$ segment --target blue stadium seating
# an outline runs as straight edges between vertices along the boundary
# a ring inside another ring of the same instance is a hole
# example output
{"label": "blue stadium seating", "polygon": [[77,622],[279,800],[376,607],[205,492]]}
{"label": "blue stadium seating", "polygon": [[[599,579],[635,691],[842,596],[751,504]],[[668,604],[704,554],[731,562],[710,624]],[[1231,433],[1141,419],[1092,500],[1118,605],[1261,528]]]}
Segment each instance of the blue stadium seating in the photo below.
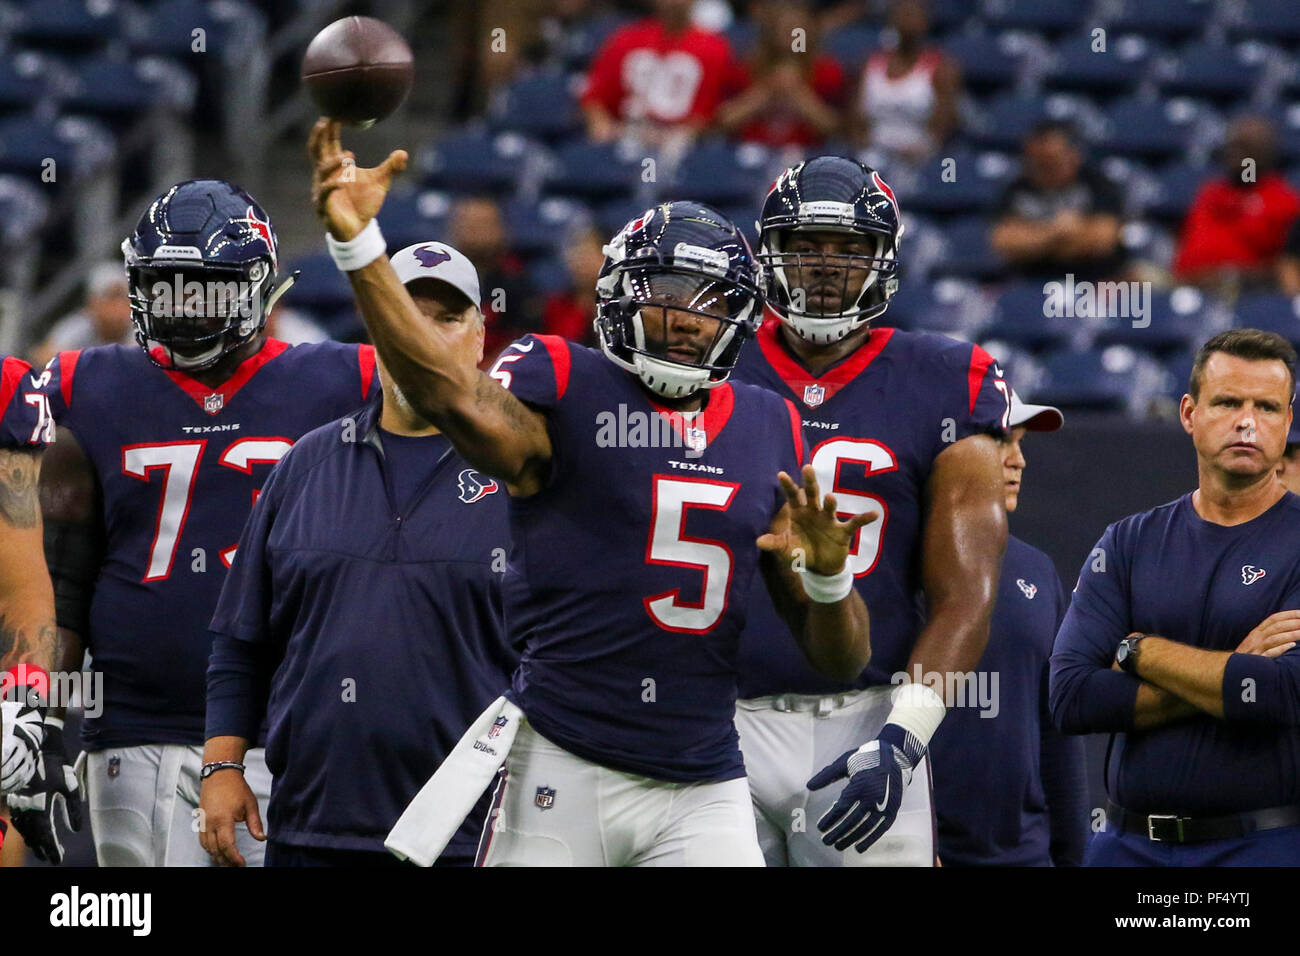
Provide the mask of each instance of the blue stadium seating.
{"label": "blue stadium seating", "polygon": [[[0,116],[29,111],[46,93],[46,83],[41,77],[38,71],[21,69],[21,63],[7,59],[0,62]],[[28,59],[28,66],[34,66],[34,61]]]}
{"label": "blue stadium seating", "polygon": [[1223,101],[1235,101],[1252,93],[1259,82],[1262,71],[1261,64],[1247,62],[1237,47],[1212,43],[1196,43],[1183,48],[1169,60],[1160,82],[1162,93],[1167,96],[1179,94],[1211,98]]}
{"label": "blue stadium seating", "polygon": [[937,34],[952,32],[970,20],[976,14],[979,0],[931,0],[927,5],[932,30]]}
{"label": "blue stadium seating", "polygon": [[434,191],[426,191],[418,193],[395,193],[387,198],[378,216],[380,225],[390,250],[395,251],[418,242],[434,240],[441,241],[447,239],[448,217],[451,201],[447,194]]}
{"label": "blue stadium seating", "polygon": [[991,319],[981,334],[1004,340],[1018,347],[1036,351],[1062,347],[1085,335],[1089,320],[1078,317],[1046,315],[1047,299],[1043,282],[1023,281],[1006,288],[996,299]]}
{"label": "blue stadium seating", "polygon": [[977,216],[954,220],[940,231],[944,246],[943,255],[934,263],[933,274],[985,281],[999,279],[1006,271],[1006,263],[993,251],[990,241],[990,220]]}
{"label": "blue stadium seating", "polygon": [[995,28],[1021,30],[1057,35],[1076,29],[1089,12],[1089,4],[1073,0],[987,0],[985,8],[987,12],[987,22]]}
{"label": "blue stadium seating", "polygon": [[61,103],[64,110],[98,116],[118,126],[127,125],[152,108],[166,102],[161,84],[144,77],[139,63],[103,57],[94,57],[76,65],[76,80],[72,91]]}
{"label": "blue stadium seating", "polygon": [[1233,326],[1239,328],[1255,328],[1277,333],[1295,345],[1300,346],[1300,299],[1294,299],[1279,293],[1258,292],[1242,295],[1235,304]]}
{"label": "blue stadium seating", "polygon": [[41,188],[25,178],[0,175],[0,246],[11,244],[29,244],[47,215],[49,203]]}
{"label": "blue stadium seating", "polygon": [[870,55],[880,49],[880,28],[872,24],[855,23],[830,32],[822,40],[821,45],[823,52],[835,58],[852,77],[860,73]]}
{"label": "blue stadium seating", "polygon": [[1105,121],[1101,134],[1092,140],[1092,145],[1100,152],[1139,157],[1149,160],[1158,160],[1182,154],[1189,148],[1194,130],[1190,115],[1185,116],[1166,102],[1127,98],[1111,105],[1105,112]]}
{"label": "blue stadium seating", "polygon": [[[1139,348],[1151,353],[1161,355],[1182,351],[1209,337],[1211,311],[1209,303],[1198,290],[1184,287],[1171,290],[1156,290],[1151,293],[1148,314],[1142,320],[1134,316],[1109,318],[1097,330],[1094,343],[1099,346],[1118,344]],[[1134,322],[1146,321],[1145,327],[1135,327]]]}
{"label": "blue stadium seating", "polygon": [[[935,215],[988,212],[994,209],[1009,178],[1010,166],[997,175],[992,175],[975,154],[962,152],[947,156],[937,157],[922,166],[915,179],[904,193],[902,200],[908,209]],[[946,170],[953,170],[952,182],[944,180]]]}
{"label": "blue stadium seating", "polygon": [[1190,349],[1169,357],[1163,362],[1164,380],[1162,392],[1165,396],[1176,400],[1186,393],[1188,389],[1191,371],[1194,365],[1196,349]]}
{"label": "blue stadium seating", "polygon": [[627,16],[619,14],[608,14],[584,18],[564,31],[559,40],[560,48],[558,52],[566,70],[584,70],[607,39],[618,29],[630,20]]}
{"label": "blue stadium seating", "polygon": [[1079,351],[1065,350],[1056,351],[1043,358],[1044,378],[1028,395],[1021,396],[1032,402],[1052,404],[1060,407],[1096,411],[1122,411],[1130,407],[1131,385],[1140,359],[1133,351],[1120,346],[1112,346],[1105,350],[1091,349]]}
{"label": "blue stadium seating", "polygon": [[1240,20],[1233,25],[1233,35],[1237,37],[1248,37],[1269,42],[1300,43],[1300,5],[1291,0],[1245,0]]}
{"label": "blue stadium seating", "polygon": [[494,192],[510,192],[514,189],[521,165],[521,156],[506,147],[526,143],[521,137],[513,137],[509,134],[493,135],[484,130],[472,129],[438,140],[419,160],[425,174],[424,185],[430,188],[441,188],[463,192],[485,191]]}
{"label": "blue stadium seating", "polygon": [[930,283],[902,281],[888,308],[877,324],[919,331],[946,334],[968,339],[974,330],[975,318],[971,306],[975,290],[971,283],[950,279]]}
{"label": "blue stadium seating", "polygon": [[1142,204],[1145,214],[1166,222],[1182,222],[1196,194],[1204,182],[1215,174],[1215,170],[1202,164],[1176,162],[1161,169],[1156,175],[1154,193]]}
{"label": "blue stadium seating", "polygon": [[127,40],[132,50],[139,53],[161,55],[185,59],[193,56],[194,30],[203,29],[205,52],[215,54],[221,51],[228,29],[225,23],[214,15],[209,4],[200,0],[164,0],[148,7],[144,12],[145,18],[138,28],[127,34]]}
{"label": "blue stadium seating", "polygon": [[556,256],[538,258],[527,267],[528,282],[538,295],[543,297],[566,291],[571,286],[571,279],[563,258]]}
{"label": "blue stadium seating", "polygon": [[1046,377],[1041,362],[1030,352],[1001,339],[985,339],[979,342],[982,348],[996,359],[1004,374],[1005,378],[1022,397],[1038,387]]}
{"label": "blue stadium seating", "polygon": [[510,84],[490,111],[489,115],[494,128],[514,131],[536,139],[552,142],[571,136],[583,128],[583,120],[569,75],[558,72],[545,72],[521,78]]}
{"label": "blue stadium seating", "polygon": [[316,315],[324,315],[346,309],[354,309],[350,282],[337,267],[327,253],[309,255],[295,261],[289,271],[299,271],[299,276],[292,288],[285,294],[285,305],[306,310]]}
{"label": "blue stadium seating", "polygon": [[1015,83],[1022,66],[1023,52],[1018,54],[1008,49],[1002,34],[974,33],[954,36],[943,44],[945,51],[959,63],[964,84],[970,89],[982,92],[1007,87]]}
{"label": "blue stadium seating", "polygon": [[1149,60],[1155,51],[1154,45],[1138,36],[1132,35],[1107,37],[1105,51],[1095,51],[1091,32],[1065,38],[1054,47],[1052,64],[1046,73],[1046,82],[1051,88],[1083,91],[1095,96],[1110,96],[1134,89],[1143,77]]}
{"label": "blue stadium seating", "polygon": [[78,170],[76,145],[58,124],[23,115],[0,120],[0,171],[22,176],[32,182],[40,182],[47,158],[54,160],[56,173],[52,185],[56,188],[66,179],[63,170]]}
{"label": "blue stadium seating", "polygon": [[119,8],[113,4],[83,0],[28,0],[19,7],[19,15],[13,33],[14,40],[26,47],[64,54],[76,54],[101,48],[120,31]]}
{"label": "blue stadium seating", "polygon": [[1214,0],[1119,0],[1119,6],[1107,25],[1111,32],[1133,32],[1148,36],[1156,36],[1168,39],[1180,39],[1202,32],[1214,7]]}
{"label": "blue stadium seating", "polygon": [[979,108],[974,122],[966,132],[967,138],[972,144],[984,148],[1012,151],[1019,151],[1027,134],[1036,124],[1049,117],[1049,104],[1047,96],[1040,94],[1025,94],[1010,92],[993,97]]}
{"label": "blue stadium seating", "polygon": [[607,199],[631,195],[642,185],[643,157],[624,154],[616,144],[596,144],[580,141],[561,147],[556,153],[555,164],[546,177],[546,189],[551,193],[580,197],[591,200]]}
{"label": "blue stadium seating", "polygon": [[767,150],[754,144],[734,145],[722,140],[711,140],[701,144],[685,156],[677,168],[672,182],[663,184],[662,195],[671,198],[682,195],[717,206],[748,204],[756,208],[771,183],[770,156]]}
{"label": "blue stadium seating", "polygon": [[560,255],[570,231],[590,217],[583,204],[562,198],[554,197],[535,202],[516,199],[507,203],[503,211],[508,230],[508,245],[513,252],[523,257],[548,257]]}

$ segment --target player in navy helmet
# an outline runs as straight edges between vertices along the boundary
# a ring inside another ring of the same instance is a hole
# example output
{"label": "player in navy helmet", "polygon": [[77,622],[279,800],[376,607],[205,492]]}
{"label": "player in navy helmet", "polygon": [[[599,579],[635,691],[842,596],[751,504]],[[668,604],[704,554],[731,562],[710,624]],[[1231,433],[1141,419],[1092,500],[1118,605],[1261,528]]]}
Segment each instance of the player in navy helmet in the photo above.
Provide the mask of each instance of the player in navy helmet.
{"label": "player in navy helmet", "polygon": [[[388,261],[374,217],[406,153],[396,151],[380,166],[344,176],[338,124],[322,119],[312,131],[313,193],[337,263],[345,271],[384,364],[416,410],[443,431],[472,467],[503,482],[510,493],[511,544],[503,586],[506,621],[523,657],[508,692],[477,720],[389,835],[388,848],[419,862],[431,862],[473,803],[472,790],[500,774],[493,813],[479,850],[483,865],[762,865],[734,722],[737,639],[760,571],[798,646],[820,671],[843,679],[859,672],[869,653],[866,611],[843,571],[848,544],[868,515],[839,521],[807,471],[801,488],[790,477],[803,461],[802,440],[792,406],[769,391],[726,381],[760,306],[756,264],[734,224],[707,206],[685,201],[661,204],[625,226],[610,242],[598,289],[601,352],[552,336],[527,336],[504,350],[490,373],[457,368],[448,338],[416,309]],[[793,574],[794,548],[801,548],[806,574]]]}
{"label": "player in navy helmet", "polygon": [[[177,183],[150,203],[123,247],[138,346],[114,345],[59,353],[41,374],[42,392],[60,428],[42,475],[46,536],[61,640],[59,669],[79,669],[88,648],[104,690],[82,726],[90,816],[99,865],[207,865],[195,831],[204,738],[205,674],[212,643],[208,625],[252,502],[274,463],[305,433],[358,407],[377,389],[373,348],[330,342],[292,347],[265,335],[266,316],[289,283],[276,284],[279,268],[276,235],[266,212],[246,191],[222,180],[202,179]],[[249,751],[244,772],[264,811],[271,781],[262,748]],[[238,832],[240,853],[256,865],[264,848],[245,827]]]}
{"label": "player in navy helmet", "polygon": [[[797,654],[789,653],[790,635],[777,611],[758,593],[742,634],[740,697],[737,718],[764,853],[769,865],[932,865],[935,855],[926,744],[951,704],[943,692],[951,674],[973,671],[983,652],[1006,532],[998,438],[1006,427],[1009,389],[994,360],[980,348],[947,338],[874,326],[897,291],[903,223],[895,195],[878,172],[854,160],[825,155],[793,166],[778,176],[763,205],[758,256],[767,271],[769,316],[735,369],[734,379],[767,387],[797,404],[819,486],[835,494],[840,515],[879,514],[856,536],[849,561],[855,584],[872,613],[872,662],[848,682],[815,674]],[[809,780],[807,767],[825,768]]]}

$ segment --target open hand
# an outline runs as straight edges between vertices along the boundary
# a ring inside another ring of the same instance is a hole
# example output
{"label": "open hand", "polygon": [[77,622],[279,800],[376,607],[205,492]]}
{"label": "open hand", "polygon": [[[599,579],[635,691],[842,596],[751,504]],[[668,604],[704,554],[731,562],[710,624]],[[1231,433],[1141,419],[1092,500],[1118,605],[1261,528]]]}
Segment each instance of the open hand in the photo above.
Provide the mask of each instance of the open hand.
{"label": "open hand", "polygon": [[784,470],[777,475],[788,502],[777,515],[768,531],[757,539],[757,547],[791,560],[802,552],[805,570],[827,576],[837,574],[843,569],[860,529],[878,518],[874,512],[855,515],[841,522],[836,515],[836,501],[833,495],[821,497],[814,469],[809,464],[802,468],[803,486],[797,485]]}
{"label": "open hand", "polygon": [[336,240],[345,241],[354,238],[379,211],[395,177],[407,167],[408,155],[405,150],[394,150],[379,166],[367,168],[357,166],[353,152],[342,149],[340,138],[341,124],[335,120],[320,118],[313,127],[308,138],[308,153],[313,163],[312,200],[318,216]]}

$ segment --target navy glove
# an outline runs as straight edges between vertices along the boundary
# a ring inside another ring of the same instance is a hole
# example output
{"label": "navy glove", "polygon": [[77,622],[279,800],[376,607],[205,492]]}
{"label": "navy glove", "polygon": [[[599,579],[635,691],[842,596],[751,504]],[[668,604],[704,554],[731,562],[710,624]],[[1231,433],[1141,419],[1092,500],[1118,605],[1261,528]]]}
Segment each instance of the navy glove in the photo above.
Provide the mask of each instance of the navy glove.
{"label": "navy glove", "polygon": [[904,789],[910,782],[913,770],[924,756],[925,748],[917,739],[895,724],[887,724],[877,738],[858,750],[847,751],[811,779],[806,786],[811,791],[819,790],[842,778],[849,778],[837,802],[818,820],[818,830],[824,834],[823,843],[842,851],[855,844],[858,852],[865,852],[892,826],[900,806]]}
{"label": "navy glove", "polygon": [[56,865],[62,862],[64,853],[55,818],[62,817],[63,824],[75,832],[80,831],[82,823],[82,801],[77,776],[72,767],[68,765],[64,745],[63,720],[46,716],[44,740],[36,772],[27,786],[7,797],[12,814],[12,823],[38,859]]}

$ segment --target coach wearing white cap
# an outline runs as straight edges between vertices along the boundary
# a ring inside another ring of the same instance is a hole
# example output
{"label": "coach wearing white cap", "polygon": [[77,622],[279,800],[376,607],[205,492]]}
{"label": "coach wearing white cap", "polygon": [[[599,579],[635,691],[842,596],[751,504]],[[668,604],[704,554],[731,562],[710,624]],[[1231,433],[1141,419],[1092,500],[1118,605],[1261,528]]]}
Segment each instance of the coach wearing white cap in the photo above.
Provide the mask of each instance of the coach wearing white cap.
{"label": "coach wearing white cap", "polygon": [[[209,672],[201,844],[220,863],[241,865],[233,824],[246,820],[254,837],[269,838],[266,866],[397,865],[382,843],[404,808],[480,712],[505,689],[516,662],[504,639],[499,592],[508,540],[505,489],[461,460],[448,440],[411,408],[380,365],[383,393],[358,412],[305,435],[276,466],[250,516],[211,624],[215,637]],[[482,358],[484,337],[477,271],[463,255],[445,244],[427,241],[394,253],[391,263],[418,308],[434,323],[449,349],[471,373]],[[265,829],[238,766],[265,716],[267,761],[273,780]],[[470,865],[488,808],[485,798],[448,845],[440,864]]]}
{"label": "coach wearing white cap", "polygon": [[[940,861],[946,866],[1029,865],[1079,865],[1088,833],[1083,742],[1057,733],[1048,713],[1048,664],[1055,635],[1068,603],[1050,557],[1010,535],[1002,564],[988,644],[976,671],[931,742]],[[1025,404],[1013,390],[1007,436],[1001,440],[1006,511],[1015,512],[1027,461],[1020,446],[1027,432],[1052,432],[1062,427],[1064,417],[1055,407]]]}

